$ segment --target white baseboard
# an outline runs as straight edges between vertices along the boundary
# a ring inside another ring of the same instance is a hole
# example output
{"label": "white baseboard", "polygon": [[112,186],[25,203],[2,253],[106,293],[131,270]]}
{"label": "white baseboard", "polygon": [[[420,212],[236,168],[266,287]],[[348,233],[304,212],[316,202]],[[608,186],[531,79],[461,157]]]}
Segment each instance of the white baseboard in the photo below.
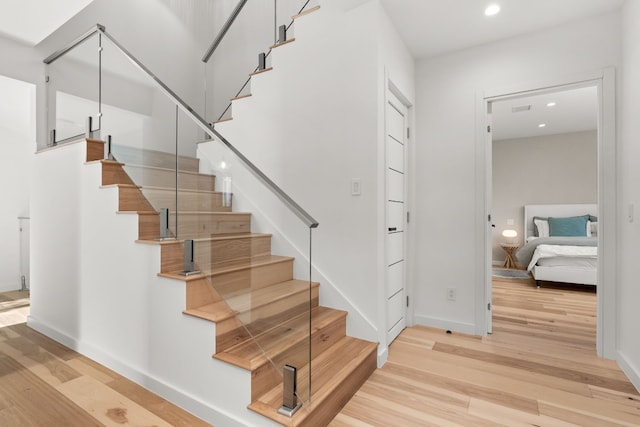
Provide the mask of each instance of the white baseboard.
{"label": "white baseboard", "polygon": [[637,390],[640,392],[640,370],[629,361],[629,360],[622,352],[618,351],[617,361],[623,371]]}
{"label": "white baseboard", "polygon": [[383,348],[380,347],[380,344],[378,348],[377,361],[377,367],[380,368],[385,364],[388,358],[388,345]]}
{"label": "white baseboard", "polygon": [[32,316],[28,316],[27,325],[31,328],[113,370],[173,403],[200,418],[215,425],[220,425],[234,427],[246,427],[245,423],[223,410],[212,406],[195,397],[175,388],[170,385],[131,366],[90,345],[78,341],[74,338],[40,321]]}
{"label": "white baseboard", "polygon": [[414,314],[414,319],[416,324],[440,329],[453,331],[467,334],[476,335],[475,325],[473,324],[457,322],[452,321],[418,314]]}

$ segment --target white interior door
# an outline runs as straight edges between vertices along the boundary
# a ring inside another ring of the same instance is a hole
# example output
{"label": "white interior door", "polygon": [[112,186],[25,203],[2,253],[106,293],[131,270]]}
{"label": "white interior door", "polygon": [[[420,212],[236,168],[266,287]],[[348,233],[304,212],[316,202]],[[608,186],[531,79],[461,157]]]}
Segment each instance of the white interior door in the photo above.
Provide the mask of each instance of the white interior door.
{"label": "white interior door", "polygon": [[386,195],[385,199],[386,209],[386,233],[385,286],[387,343],[391,343],[406,326],[406,299],[405,272],[405,187],[406,183],[405,172],[406,135],[407,131],[406,108],[396,97],[389,93],[389,99],[386,106],[385,119],[386,125],[385,146],[386,150],[385,165]]}

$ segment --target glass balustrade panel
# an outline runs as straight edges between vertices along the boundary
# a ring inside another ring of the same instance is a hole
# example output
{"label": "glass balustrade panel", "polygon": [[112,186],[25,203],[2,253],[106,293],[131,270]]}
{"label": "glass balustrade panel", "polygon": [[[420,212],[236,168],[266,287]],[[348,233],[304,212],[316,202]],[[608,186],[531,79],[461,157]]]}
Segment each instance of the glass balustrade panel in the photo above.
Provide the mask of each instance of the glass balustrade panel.
{"label": "glass balustrade panel", "polygon": [[100,114],[99,91],[100,77],[99,56],[100,34],[95,34],[46,66],[47,82],[47,126],[48,130],[47,145],[69,141],[81,138],[85,135],[89,116],[91,119],[91,130],[99,130],[100,124]]}

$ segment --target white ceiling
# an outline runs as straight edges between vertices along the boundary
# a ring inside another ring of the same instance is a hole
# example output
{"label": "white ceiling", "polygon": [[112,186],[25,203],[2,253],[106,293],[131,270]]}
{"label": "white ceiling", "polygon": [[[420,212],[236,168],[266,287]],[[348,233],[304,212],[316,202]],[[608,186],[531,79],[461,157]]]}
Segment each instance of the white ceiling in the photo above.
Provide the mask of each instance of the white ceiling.
{"label": "white ceiling", "polygon": [[[591,130],[597,129],[597,91],[596,86],[588,87],[527,97],[494,102],[492,106],[493,140],[499,140],[548,135]],[[513,108],[530,105],[530,110],[514,112]],[[550,102],[556,102],[555,106],[546,106]],[[542,129],[538,125],[543,123],[547,125]]]}
{"label": "white ceiling", "polygon": [[[619,9],[625,0],[382,0],[383,5],[407,46],[416,59],[420,59],[483,44],[556,26]],[[492,17],[484,17],[484,10],[491,2],[501,5],[501,13]]]}
{"label": "white ceiling", "polygon": [[[391,19],[414,57],[420,59],[467,48],[533,32],[617,10],[625,0],[381,0]],[[512,101],[516,104],[530,103],[534,106],[529,113],[511,114],[511,104],[507,102],[496,103],[494,107],[494,138],[501,139],[583,130],[593,127],[593,111],[584,107],[595,103],[585,102],[585,97],[592,96],[579,91],[572,94],[557,94],[558,106],[553,109],[541,108],[541,99]],[[35,45],[89,4],[93,0],[0,0],[0,34]],[[498,3],[502,10],[497,16],[486,17],[483,12],[487,5],[494,2]],[[546,129],[538,129],[537,124],[543,122],[548,123]],[[502,107],[508,110],[504,115],[500,111]]]}
{"label": "white ceiling", "polygon": [[0,34],[32,45],[36,45],[72,17],[89,4],[93,0],[65,0],[61,1],[43,0],[0,0]]}

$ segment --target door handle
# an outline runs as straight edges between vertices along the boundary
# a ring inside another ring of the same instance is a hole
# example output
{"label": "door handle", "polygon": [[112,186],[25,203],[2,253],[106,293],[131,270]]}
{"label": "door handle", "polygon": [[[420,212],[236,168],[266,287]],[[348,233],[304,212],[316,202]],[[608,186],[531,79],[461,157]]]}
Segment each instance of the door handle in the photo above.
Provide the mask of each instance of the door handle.
{"label": "door handle", "polygon": [[388,230],[389,232],[396,231],[397,231],[397,227],[389,227]]}

